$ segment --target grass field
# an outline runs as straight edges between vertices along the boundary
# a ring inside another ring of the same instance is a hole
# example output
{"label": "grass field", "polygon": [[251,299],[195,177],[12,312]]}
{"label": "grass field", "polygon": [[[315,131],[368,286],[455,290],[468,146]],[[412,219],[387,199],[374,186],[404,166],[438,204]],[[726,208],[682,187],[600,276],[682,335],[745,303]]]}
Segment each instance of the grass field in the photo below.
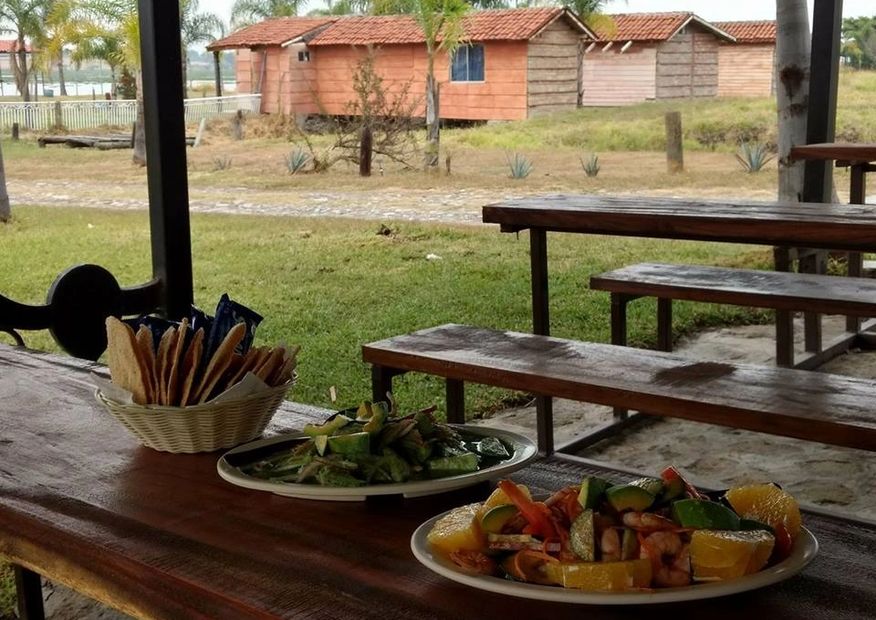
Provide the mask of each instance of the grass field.
{"label": "grass field", "polygon": [[[341,404],[350,404],[370,395],[368,370],[360,360],[359,344],[444,322],[461,322],[489,327],[530,330],[528,243],[525,233],[518,238],[489,227],[460,227],[387,223],[395,232],[390,237],[376,234],[378,223],[346,220],[193,215],[192,230],[196,303],[210,310],[224,291],[261,312],[267,318],[257,334],[263,342],[285,341],[302,345],[300,379],[292,397],[308,404],[329,405],[328,388],[336,385]],[[147,213],[29,207],[17,209],[12,224],[0,227],[0,292],[28,304],[41,302],[56,275],[74,263],[93,262],[109,268],[124,286],[143,282],[150,273]],[[609,338],[609,296],[587,290],[589,275],[642,260],[718,264],[766,264],[768,253],[740,246],[556,234],[550,241],[553,332],[557,335],[604,342]],[[704,325],[756,320],[760,317],[743,310],[716,306],[679,304],[674,316],[679,334]],[[399,381],[398,398],[404,406],[419,406],[441,401],[443,389],[438,380],[412,376]],[[654,343],[654,303],[644,301],[632,305],[629,322],[632,343]],[[469,413],[481,414],[500,407],[509,394],[485,388],[469,390]],[[54,347],[46,332],[24,333],[28,344],[36,348]],[[440,256],[442,260],[425,260],[430,253]]]}

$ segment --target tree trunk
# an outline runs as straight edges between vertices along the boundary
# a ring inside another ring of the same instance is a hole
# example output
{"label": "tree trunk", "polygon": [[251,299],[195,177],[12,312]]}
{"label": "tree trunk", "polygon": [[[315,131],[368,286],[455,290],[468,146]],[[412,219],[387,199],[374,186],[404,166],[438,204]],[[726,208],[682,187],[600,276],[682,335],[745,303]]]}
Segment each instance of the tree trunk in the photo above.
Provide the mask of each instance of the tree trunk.
{"label": "tree trunk", "polygon": [[792,146],[806,144],[807,109],[809,86],[810,37],[807,5],[806,0],[777,0],[777,29],[776,52],[778,128],[778,157],[779,199],[796,202],[800,201],[803,188],[804,162],[790,162],[790,150]]}
{"label": "tree trunk", "polygon": [[429,50],[428,71],[426,78],[426,111],[427,143],[425,151],[425,169],[437,169],[439,162],[440,140],[439,86],[434,74],[434,51]]}
{"label": "tree trunk", "polygon": [[183,49],[183,53],[181,70],[182,76],[182,89],[183,97],[185,100],[188,96],[188,87],[187,70],[188,60],[186,55],[186,51],[187,50]]}
{"label": "tree trunk", "polygon": [[30,102],[29,83],[29,69],[27,63],[27,53],[23,36],[20,33],[16,43],[17,47],[17,52],[10,55],[14,79],[23,101]]}
{"label": "tree trunk", "polygon": [[59,92],[60,96],[66,96],[68,95],[66,87],[64,72],[63,59],[63,53],[62,51],[57,65],[58,66],[59,84]]}
{"label": "tree trunk", "polygon": [[145,119],[143,103],[142,80],[142,73],[139,69],[136,76],[137,96],[137,117],[135,125],[133,144],[133,163],[141,166],[145,166],[147,162],[146,146],[145,141]]}
{"label": "tree trunk", "polygon": [[8,222],[11,218],[11,208],[6,186],[5,169],[2,153],[0,149],[0,223]]}
{"label": "tree trunk", "polygon": [[111,64],[109,66],[111,74],[110,95],[111,99],[116,99],[116,81],[117,83],[115,65]]}

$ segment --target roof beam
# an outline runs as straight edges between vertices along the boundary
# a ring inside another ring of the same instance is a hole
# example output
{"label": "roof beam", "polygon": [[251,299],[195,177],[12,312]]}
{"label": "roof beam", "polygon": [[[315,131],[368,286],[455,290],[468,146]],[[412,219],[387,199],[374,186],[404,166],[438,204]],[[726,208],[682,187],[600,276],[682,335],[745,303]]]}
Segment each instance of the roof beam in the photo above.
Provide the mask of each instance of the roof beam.
{"label": "roof beam", "polygon": [[620,53],[624,53],[629,50],[632,45],[633,45],[633,41],[631,40],[627,42],[621,47],[620,52]]}
{"label": "roof beam", "polygon": [[603,53],[607,52],[613,45],[615,41],[609,41],[601,50],[602,54]]}

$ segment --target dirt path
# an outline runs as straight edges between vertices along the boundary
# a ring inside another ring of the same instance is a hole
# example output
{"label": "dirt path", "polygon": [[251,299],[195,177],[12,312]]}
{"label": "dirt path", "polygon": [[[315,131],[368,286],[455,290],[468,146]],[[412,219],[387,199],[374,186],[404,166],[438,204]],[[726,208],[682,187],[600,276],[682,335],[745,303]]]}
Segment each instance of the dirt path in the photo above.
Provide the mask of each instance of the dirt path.
{"label": "dirt path", "polygon": [[[500,191],[489,189],[418,189],[387,187],[375,190],[303,191],[260,190],[241,187],[194,187],[189,188],[191,212],[310,217],[344,217],[364,219],[453,223],[480,223],[482,206],[490,203],[535,194],[544,194],[544,191]],[[39,205],[69,207],[85,207],[124,210],[147,209],[148,196],[145,184],[58,180],[28,181],[12,178],[7,184],[12,205]],[[641,193],[655,196],[704,197],[704,191],[679,188],[671,191],[651,190]],[[758,191],[741,192],[733,198],[764,199],[763,193]],[[705,193],[706,197],[719,198],[723,196]]]}

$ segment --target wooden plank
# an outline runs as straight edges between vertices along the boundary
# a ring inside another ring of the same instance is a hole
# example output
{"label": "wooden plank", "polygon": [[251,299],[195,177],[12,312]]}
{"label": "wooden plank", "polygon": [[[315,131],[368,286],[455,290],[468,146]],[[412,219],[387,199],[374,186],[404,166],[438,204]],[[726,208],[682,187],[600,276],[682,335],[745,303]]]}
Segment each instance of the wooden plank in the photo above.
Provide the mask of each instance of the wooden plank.
{"label": "wooden plank", "polygon": [[811,160],[815,161],[832,160],[840,160],[850,162],[876,162],[876,143],[863,144],[839,143],[822,143],[791,147],[791,157],[796,160]]}
{"label": "wooden plank", "polygon": [[483,207],[483,222],[501,224],[503,230],[512,231],[535,227],[552,231],[755,244],[869,251],[876,251],[876,206],[815,203],[794,203],[739,201],[702,201],[647,197],[623,197],[566,194],[520,198]]}
{"label": "wooden plank", "polygon": [[362,346],[364,360],[373,364],[532,393],[587,402],[831,444],[876,451],[876,417],[872,412],[872,403],[876,397],[876,383],[855,378],[781,368],[693,360],[664,352],[566,340],[538,335],[482,329],[460,325],[444,325]]}
{"label": "wooden plank", "polygon": [[876,280],[871,279],[700,266],[642,263],[595,276],[590,279],[590,289],[641,296],[666,297],[674,299],[798,311],[804,309],[825,314],[852,314],[858,316],[876,316]]}

